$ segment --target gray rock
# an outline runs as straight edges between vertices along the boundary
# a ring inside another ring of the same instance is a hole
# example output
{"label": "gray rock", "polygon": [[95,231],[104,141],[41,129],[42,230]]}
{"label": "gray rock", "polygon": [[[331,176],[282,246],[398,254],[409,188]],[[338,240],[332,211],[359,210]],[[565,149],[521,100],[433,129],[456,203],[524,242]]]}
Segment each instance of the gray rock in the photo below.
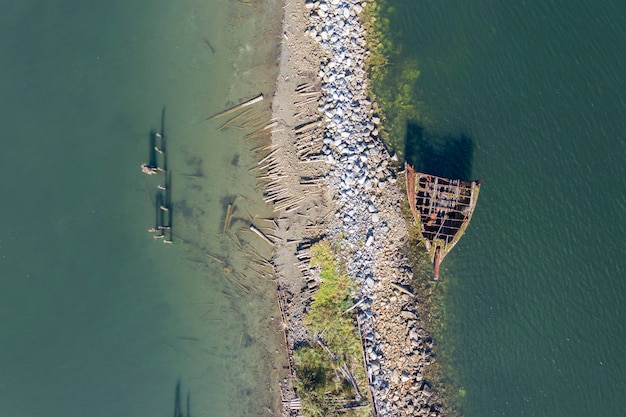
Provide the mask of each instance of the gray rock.
{"label": "gray rock", "polygon": [[408,311],[404,310],[399,313],[399,315],[400,317],[405,320],[413,320],[417,319],[417,317],[415,313]]}

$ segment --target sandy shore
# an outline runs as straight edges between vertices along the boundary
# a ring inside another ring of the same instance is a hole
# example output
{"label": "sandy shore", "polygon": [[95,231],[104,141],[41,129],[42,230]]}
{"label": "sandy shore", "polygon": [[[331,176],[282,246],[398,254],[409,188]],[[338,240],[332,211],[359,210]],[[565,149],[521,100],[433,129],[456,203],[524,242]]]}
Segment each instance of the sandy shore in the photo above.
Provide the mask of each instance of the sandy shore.
{"label": "sandy shore", "polygon": [[[278,239],[274,263],[288,351],[306,342],[309,335],[302,323],[303,312],[313,297],[320,279],[309,267],[309,246],[323,237],[340,244],[348,273],[360,286],[358,317],[366,358],[366,368],[377,416],[444,416],[440,399],[423,376],[434,361],[431,338],[417,312],[417,302],[409,285],[412,275],[403,247],[407,240],[407,228],[400,209],[403,198],[390,165],[392,159],[377,136],[378,118],[367,95],[365,32],[358,18],[366,4],[352,0],[305,1],[291,0],[284,5],[283,34],[279,74],[272,106],[273,116],[277,123],[272,134],[271,155],[261,162],[266,195],[274,201]],[[296,393],[293,388],[293,362],[290,355],[290,375],[284,375],[281,385],[285,416],[298,416]]]}

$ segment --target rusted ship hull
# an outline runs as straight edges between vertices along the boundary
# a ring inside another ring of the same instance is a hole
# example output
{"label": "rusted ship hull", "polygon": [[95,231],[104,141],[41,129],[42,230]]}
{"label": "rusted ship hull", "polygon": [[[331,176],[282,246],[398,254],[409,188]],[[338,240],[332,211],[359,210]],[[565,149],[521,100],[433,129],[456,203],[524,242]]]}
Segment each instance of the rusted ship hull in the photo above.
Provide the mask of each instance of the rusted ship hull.
{"label": "rusted ship hull", "polygon": [[433,264],[434,278],[438,280],[440,263],[460,239],[468,226],[475,208],[482,180],[470,181],[463,181],[459,179],[450,179],[418,172],[406,162],[406,181],[409,204],[416,223],[420,230]]}

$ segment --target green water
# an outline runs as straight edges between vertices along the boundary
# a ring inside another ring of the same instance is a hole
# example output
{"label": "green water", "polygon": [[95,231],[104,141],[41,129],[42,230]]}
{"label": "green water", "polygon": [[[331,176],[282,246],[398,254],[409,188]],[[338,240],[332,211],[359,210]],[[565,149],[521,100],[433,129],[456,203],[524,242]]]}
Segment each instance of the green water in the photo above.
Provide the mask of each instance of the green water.
{"label": "green water", "polygon": [[590,1],[396,1],[391,25],[407,59],[417,57],[421,71],[415,100],[423,102],[422,124],[428,137],[465,135],[473,141],[472,176],[485,178],[476,213],[466,235],[442,265],[447,286],[445,331],[439,342],[449,353],[445,360],[454,366],[458,382],[466,391],[462,409],[465,416],[623,416],[626,409],[626,289],[625,272],[626,140],[625,72],[626,68],[626,10],[623,2],[615,0]]}
{"label": "green water", "polygon": [[[274,2],[233,2],[222,0],[80,2],[73,0],[54,2],[31,0],[5,4],[0,19],[0,52],[4,58],[0,71],[0,117],[2,130],[0,218],[4,219],[0,241],[0,416],[171,416],[175,406],[175,386],[180,379],[183,410],[188,396],[193,416],[264,416],[277,405],[276,378],[272,368],[281,364],[277,349],[273,283],[260,279],[247,267],[246,256],[222,231],[226,206],[239,194],[229,234],[263,250],[263,244],[241,230],[251,216],[267,214],[248,169],[255,162],[241,131],[216,130],[221,123],[203,123],[205,118],[259,92],[272,96],[281,6]],[[150,129],[160,129],[163,107],[172,192],[174,245],[165,245],[146,231],[155,224],[155,187],[165,179],[142,175],[139,164],[148,161]],[[234,275],[248,287],[247,294],[231,280]],[[206,252],[222,259],[223,264],[210,260]]]}

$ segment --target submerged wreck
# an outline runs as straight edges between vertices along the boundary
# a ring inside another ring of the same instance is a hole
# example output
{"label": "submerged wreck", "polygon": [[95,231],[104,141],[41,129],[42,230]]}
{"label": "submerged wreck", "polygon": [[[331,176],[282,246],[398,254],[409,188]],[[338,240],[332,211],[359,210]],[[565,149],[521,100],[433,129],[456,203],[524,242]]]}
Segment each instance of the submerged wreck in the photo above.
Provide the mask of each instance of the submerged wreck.
{"label": "submerged wreck", "polygon": [[439,276],[439,266],[442,261],[462,236],[468,225],[475,208],[482,180],[478,180],[469,182],[458,179],[450,179],[418,172],[409,164],[405,162],[407,193],[411,210],[418,226],[433,264],[434,276],[436,281]]}

